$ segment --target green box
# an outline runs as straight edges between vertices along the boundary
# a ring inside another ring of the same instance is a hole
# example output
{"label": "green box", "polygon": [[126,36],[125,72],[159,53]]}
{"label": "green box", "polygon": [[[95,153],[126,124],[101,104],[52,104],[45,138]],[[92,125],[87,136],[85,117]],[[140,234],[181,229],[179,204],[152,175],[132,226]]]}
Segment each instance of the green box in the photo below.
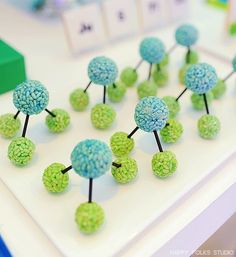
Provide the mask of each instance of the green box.
{"label": "green box", "polygon": [[11,90],[15,89],[16,86],[26,80],[26,74],[25,67],[24,56],[17,51],[2,40],[0,40],[0,94],[2,94]]}

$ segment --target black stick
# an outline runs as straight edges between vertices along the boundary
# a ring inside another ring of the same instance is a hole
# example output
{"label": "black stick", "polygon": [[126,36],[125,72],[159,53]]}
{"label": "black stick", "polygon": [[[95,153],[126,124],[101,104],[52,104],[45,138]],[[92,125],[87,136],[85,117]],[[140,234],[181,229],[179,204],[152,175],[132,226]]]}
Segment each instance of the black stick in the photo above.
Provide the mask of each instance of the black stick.
{"label": "black stick", "polygon": [[106,102],[106,86],[104,86],[103,95],[103,104],[107,103]]}
{"label": "black stick", "polygon": [[167,54],[169,54],[173,52],[176,48],[176,47],[179,45],[175,44],[167,51]]}
{"label": "black stick", "polygon": [[139,128],[140,127],[137,127],[126,137],[130,138],[136,133]]}
{"label": "black stick", "polygon": [[15,115],[14,114],[14,119],[18,119],[17,118],[20,113],[19,109]]}
{"label": "black stick", "polygon": [[91,203],[92,202],[92,198],[93,184],[93,178],[89,178],[89,191],[88,202]]}
{"label": "black stick", "polygon": [[161,71],[161,67],[160,64],[157,64],[157,71],[160,72]]}
{"label": "black stick", "polygon": [[152,65],[151,62],[149,68],[148,79],[146,80],[150,80],[151,76],[152,69]]}
{"label": "black stick", "polygon": [[122,165],[114,162],[112,162],[112,166],[117,167],[115,168],[120,168],[121,166]]}
{"label": "black stick", "polygon": [[117,87],[115,83],[113,83],[113,88],[116,88]]}
{"label": "black stick", "polygon": [[61,171],[62,174],[64,174],[68,172],[68,171],[72,169],[72,165],[69,166]]}
{"label": "black stick", "polygon": [[234,70],[230,72],[223,80],[224,83],[226,81],[234,74]]}
{"label": "black stick", "polygon": [[183,94],[187,91],[187,88],[185,88],[181,93],[175,100],[178,101]]}
{"label": "black stick", "polygon": [[204,101],[207,114],[209,114],[209,110],[208,105],[206,94],[204,92],[203,97]]}
{"label": "black stick", "polygon": [[44,110],[50,115],[55,118],[57,116],[49,110],[47,109]]}
{"label": "black stick", "polygon": [[136,66],[135,65],[134,71],[138,71],[137,70],[141,65],[143,63],[143,59],[142,58]]}
{"label": "black stick", "polygon": [[163,152],[163,149],[159,138],[158,134],[156,130],[153,131],[158,147],[160,152]]}
{"label": "black stick", "polygon": [[23,128],[22,137],[25,137],[26,133],[29,120],[29,116],[27,113],[25,120],[24,127]]}
{"label": "black stick", "polygon": [[186,58],[186,63],[189,64],[190,62],[190,57],[191,49],[189,46],[187,51]]}
{"label": "black stick", "polygon": [[84,93],[87,91],[90,86],[92,82],[91,80],[84,90]]}

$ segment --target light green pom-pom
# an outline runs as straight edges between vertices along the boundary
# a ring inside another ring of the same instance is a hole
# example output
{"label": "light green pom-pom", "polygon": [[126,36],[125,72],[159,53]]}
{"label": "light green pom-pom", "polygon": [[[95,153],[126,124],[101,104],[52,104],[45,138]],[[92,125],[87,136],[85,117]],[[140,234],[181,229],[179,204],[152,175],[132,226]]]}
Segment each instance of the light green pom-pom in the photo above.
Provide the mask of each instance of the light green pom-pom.
{"label": "light green pom-pom", "polygon": [[74,110],[78,111],[82,111],[85,110],[89,103],[89,97],[87,92],[83,92],[85,91],[82,89],[76,89],[70,94],[70,98],[69,99],[70,103]]}
{"label": "light green pom-pom", "polygon": [[98,104],[94,106],[91,111],[91,121],[94,127],[100,129],[105,129],[110,127],[115,119],[116,115],[116,113],[115,111],[110,105],[106,104]]}
{"label": "light green pom-pom", "polygon": [[65,111],[61,109],[53,109],[51,112],[57,116],[55,117],[51,116],[50,114],[46,116],[46,124],[49,130],[50,131],[54,133],[58,133],[62,132],[69,126],[70,122],[70,118],[69,114]]}
{"label": "light green pom-pom", "polygon": [[[169,63],[169,55],[167,54],[165,54],[165,56],[159,65],[161,68],[164,67],[166,67]],[[155,65],[158,66],[158,65],[159,64]]]}
{"label": "light green pom-pom", "polygon": [[[205,109],[205,105],[203,95],[198,95],[200,94],[193,93],[191,96],[191,100],[193,108],[196,110],[203,110]],[[213,93],[210,91],[206,93],[206,96],[208,105],[210,105],[212,102],[214,98]]]}
{"label": "light green pom-pom", "polygon": [[128,67],[124,69],[121,73],[120,78],[123,83],[128,87],[130,87],[134,85],[137,81],[138,80],[138,76],[137,72],[134,68],[130,67]]}
{"label": "light green pom-pom", "polygon": [[110,140],[110,143],[111,149],[114,155],[118,157],[126,156],[133,150],[134,146],[134,141],[132,138],[128,138],[128,134],[124,132],[115,132],[117,133],[113,134]]}
{"label": "light green pom-pom", "polygon": [[14,139],[13,139],[8,148],[8,157],[12,163],[16,165],[17,166],[24,166],[26,165],[32,160],[35,149],[35,147],[34,143],[30,140],[24,137],[18,137]]}
{"label": "light green pom-pom", "polygon": [[220,123],[219,119],[217,117],[212,115],[206,114],[207,115],[203,115],[198,121],[198,130],[201,137],[205,139],[212,139],[216,137],[220,131],[221,126]]}
{"label": "light green pom-pom", "polygon": [[153,73],[153,79],[157,86],[159,87],[163,87],[167,85],[169,79],[169,75],[167,70],[163,68],[159,70],[155,70]]}
{"label": "light green pom-pom", "polygon": [[160,133],[162,140],[166,143],[173,143],[177,141],[178,141],[181,136],[183,132],[183,127],[179,121],[173,119],[169,119],[167,122],[166,126],[160,131]]}
{"label": "light green pom-pom", "polygon": [[126,87],[124,83],[119,81],[120,82],[116,82],[112,85],[109,85],[108,88],[108,96],[110,101],[115,102],[120,102],[123,98],[126,92]]}
{"label": "light green pom-pom", "polygon": [[191,49],[189,56],[186,54],[185,59],[185,63],[188,64],[197,64],[199,61],[199,56],[197,52],[192,50]]}
{"label": "light green pom-pom", "polygon": [[62,192],[67,188],[69,181],[69,177],[68,173],[62,174],[64,173],[60,172],[66,168],[63,164],[59,163],[54,163],[45,169],[45,170],[42,177],[43,183],[46,189],[50,192],[57,193]]}
{"label": "light green pom-pom", "polygon": [[5,114],[0,116],[0,133],[3,137],[8,138],[12,138],[16,135],[19,130],[21,126],[21,123],[19,118],[14,119],[14,114]]}
{"label": "light green pom-pom", "polygon": [[210,91],[212,92],[215,99],[218,99],[222,97],[225,93],[227,89],[226,84],[223,80],[218,80],[218,81],[214,88]]}
{"label": "light green pom-pom", "polygon": [[140,84],[139,85],[137,89],[138,94],[139,98],[140,99],[141,99],[148,96],[156,96],[157,92],[157,87],[154,82],[150,81],[145,81]]}
{"label": "light green pom-pom", "polygon": [[153,173],[157,176],[161,178],[164,178],[170,176],[176,171],[178,163],[176,159],[176,157],[173,152],[167,151],[163,151],[165,152],[160,152],[154,155],[152,161],[152,167]]}
{"label": "light green pom-pom", "polygon": [[166,103],[166,104],[169,110],[169,118],[172,119],[176,117],[180,110],[180,105],[178,101],[173,97],[169,96],[166,96],[161,99]]}
{"label": "light green pom-pom", "polygon": [[130,182],[136,178],[138,171],[138,169],[137,164],[135,160],[127,157],[123,157],[121,158],[117,159],[113,162],[122,166],[118,168],[114,166],[112,166],[112,174],[114,178],[118,183],[125,184]]}
{"label": "light green pom-pom", "polygon": [[104,222],[105,217],[103,209],[96,203],[94,202],[89,203],[85,202],[87,203],[82,203],[76,210],[75,217],[75,221],[77,224],[80,231],[86,234],[91,234],[97,231],[101,226]]}
{"label": "light green pom-pom", "polygon": [[180,84],[184,85],[185,83],[185,76],[187,69],[191,66],[188,64],[184,64],[186,65],[182,65],[184,66],[179,70],[179,74],[178,75]]}

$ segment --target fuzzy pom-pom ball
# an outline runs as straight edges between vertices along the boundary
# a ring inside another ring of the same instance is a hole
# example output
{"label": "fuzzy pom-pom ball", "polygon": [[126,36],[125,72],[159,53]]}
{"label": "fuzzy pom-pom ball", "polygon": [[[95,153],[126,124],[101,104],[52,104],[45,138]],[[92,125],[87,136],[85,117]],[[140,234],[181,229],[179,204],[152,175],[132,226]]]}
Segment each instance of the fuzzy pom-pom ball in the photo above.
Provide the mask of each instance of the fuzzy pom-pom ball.
{"label": "fuzzy pom-pom ball", "polygon": [[186,73],[188,69],[190,66],[190,64],[184,64],[180,69],[178,75],[179,83],[183,85],[185,84],[185,79]]}
{"label": "fuzzy pom-pom ball", "polygon": [[232,61],[232,66],[235,73],[236,71],[236,56],[235,56]]}
{"label": "fuzzy pom-pom ball", "polygon": [[186,54],[185,59],[185,63],[188,64],[194,64],[198,63],[199,59],[198,53],[196,51],[190,50],[190,52]]}
{"label": "fuzzy pom-pom ball", "polygon": [[157,38],[153,37],[146,37],[148,38],[144,38],[141,43],[139,49],[140,54],[143,60],[144,60],[151,64],[161,63],[165,56],[165,47],[162,41]]}
{"label": "fuzzy pom-pom ball", "polygon": [[161,178],[165,178],[170,176],[176,171],[178,163],[176,158],[175,154],[169,151],[163,151],[165,152],[160,152],[155,154],[152,159],[152,167],[153,173],[157,176]]}
{"label": "fuzzy pom-pom ball", "polygon": [[16,108],[20,111],[27,115],[31,115],[38,114],[44,110],[47,107],[49,99],[49,95],[47,90],[39,81],[29,80],[27,81],[22,83],[17,86],[13,93],[13,102]]}
{"label": "fuzzy pom-pom ball", "polygon": [[21,126],[21,123],[19,118],[14,119],[14,114],[5,114],[0,116],[0,133],[3,137],[8,138],[12,138],[16,135],[19,130]]}
{"label": "fuzzy pom-pom ball", "polygon": [[9,146],[8,147],[8,157],[11,162],[17,166],[24,166],[26,165],[32,160],[35,149],[35,147],[34,143],[30,140],[24,137],[18,137],[14,139],[13,139]]}
{"label": "fuzzy pom-pom ball", "polygon": [[85,110],[89,103],[89,96],[87,92],[83,92],[85,91],[82,89],[75,89],[70,95],[70,96],[69,100],[72,107],[75,111],[81,111]]}
{"label": "fuzzy pom-pom ball", "polygon": [[50,132],[57,133],[63,132],[69,125],[70,123],[70,117],[68,113],[64,110],[60,109],[53,109],[51,112],[57,116],[55,117],[54,117],[48,114],[46,117],[46,124]]}
{"label": "fuzzy pom-pom ball", "polygon": [[98,104],[94,106],[91,111],[91,121],[94,127],[100,129],[106,129],[110,127],[115,119],[116,115],[116,113],[113,107],[107,104]]}
{"label": "fuzzy pom-pom ball", "polygon": [[193,26],[189,24],[185,24],[177,28],[175,35],[176,42],[180,45],[187,47],[189,47],[193,45],[197,42],[199,35],[198,30]]}
{"label": "fuzzy pom-pom ball", "polygon": [[169,112],[169,118],[172,119],[176,117],[180,110],[180,105],[178,101],[176,101],[175,97],[170,96],[166,96],[161,99],[164,101],[168,108]]}
{"label": "fuzzy pom-pom ball", "polygon": [[135,109],[135,116],[134,114],[135,121],[138,127],[143,130],[147,132],[152,132],[155,130],[159,131],[160,130],[164,127],[167,121],[169,114],[168,108],[164,101],[156,97],[150,96],[151,97],[146,97],[141,100],[140,101],[137,105]]}
{"label": "fuzzy pom-pom ball", "polygon": [[121,167],[118,167],[112,166],[112,171],[111,171],[114,178],[118,183],[124,184],[128,183],[132,181],[136,178],[138,171],[138,169],[136,161],[134,159],[127,157],[122,157],[120,158],[115,160],[114,162],[121,165]]}
{"label": "fuzzy pom-pom ball", "polygon": [[107,145],[103,142],[98,140],[93,139],[89,139],[82,141],[76,145],[71,154],[71,158],[72,166],[76,173],[83,177],[88,178],[97,178],[101,176],[107,172],[110,169],[112,161],[112,155],[111,151]]}
{"label": "fuzzy pom-pom ball", "polygon": [[75,216],[75,221],[80,231],[86,234],[91,234],[97,231],[101,226],[104,222],[105,217],[104,212],[101,206],[94,202],[89,203],[85,202],[87,203],[83,203],[76,209]]}
{"label": "fuzzy pom-pom ball", "polygon": [[62,174],[64,173],[60,172],[66,168],[63,164],[59,163],[53,163],[44,170],[43,177],[42,176],[43,183],[46,189],[50,192],[55,193],[59,193],[65,191],[69,183],[69,177],[68,173]]}
{"label": "fuzzy pom-pom ball", "polygon": [[137,92],[139,97],[139,99],[141,99],[145,97],[152,96],[156,96],[157,92],[157,88],[156,84],[152,81],[146,80],[148,81],[145,81],[139,84],[137,88]]}
{"label": "fuzzy pom-pom ball", "polygon": [[187,88],[194,92],[198,94],[203,94],[207,92],[213,88],[216,84],[218,80],[215,68],[214,68],[210,65],[205,63],[201,63],[199,64],[195,64],[190,66],[186,72],[185,79],[185,84]]}
{"label": "fuzzy pom-pom ball", "polygon": [[179,140],[183,132],[183,128],[182,124],[178,121],[173,119],[169,119],[167,122],[166,126],[160,131],[160,133],[162,140],[166,143],[174,143]]}
{"label": "fuzzy pom-pom ball", "polygon": [[101,85],[107,86],[108,85],[113,84],[117,77],[118,73],[118,69],[114,61],[109,58],[102,56],[98,57],[97,57],[91,60],[88,66],[88,75],[91,81],[96,84]]}
{"label": "fuzzy pom-pom ball", "polygon": [[116,132],[115,135],[114,133],[110,139],[110,146],[112,151],[115,156],[120,157],[126,156],[133,150],[134,146],[134,142],[133,138],[128,138],[128,134],[124,132]]}
{"label": "fuzzy pom-pom ball", "polygon": [[124,83],[120,81],[114,83],[113,84],[108,86],[108,91],[107,89],[108,95],[108,97],[110,101],[115,102],[120,102],[123,98],[126,92],[126,87]]}
{"label": "fuzzy pom-pom ball", "polygon": [[212,89],[211,91],[213,95],[214,99],[218,99],[222,97],[225,93],[227,89],[226,84],[224,81],[219,79],[217,83]]}
{"label": "fuzzy pom-pom ball", "polygon": [[138,79],[138,75],[137,71],[133,68],[132,67],[128,67],[124,69],[123,69],[120,75],[120,79],[127,87],[131,87],[132,86],[136,83]]}
{"label": "fuzzy pom-pom ball", "polygon": [[167,85],[169,79],[169,75],[167,70],[164,68],[163,68],[159,70],[158,69],[153,72],[152,76],[154,81],[158,87],[163,87]]}
{"label": "fuzzy pom-pom ball", "polygon": [[[205,108],[205,104],[204,100],[203,95],[198,95],[200,94],[193,93],[191,96],[191,100],[193,108],[196,110],[204,110]],[[214,98],[213,93],[210,91],[206,93],[206,96],[208,105],[210,105],[212,102]]]}
{"label": "fuzzy pom-pom ball", "polygon": [[207,115],[203,115],[198,121],[198,130],[201,137],[205,139],[211,139],[215,138],[218,134],[220,130],[221,126],[219,119],[217,117],[212,115],[206,114]]}

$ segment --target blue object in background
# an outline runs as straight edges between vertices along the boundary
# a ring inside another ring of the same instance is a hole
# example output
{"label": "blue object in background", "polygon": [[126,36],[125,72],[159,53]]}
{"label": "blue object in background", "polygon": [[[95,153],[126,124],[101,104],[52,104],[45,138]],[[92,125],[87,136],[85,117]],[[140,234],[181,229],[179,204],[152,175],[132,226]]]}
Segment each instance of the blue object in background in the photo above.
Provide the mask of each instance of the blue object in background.
{"label": "blue object in background", "polygon": [[4,241],[2,237],[0,235],[0,257],[12,257],[12,256]]}

